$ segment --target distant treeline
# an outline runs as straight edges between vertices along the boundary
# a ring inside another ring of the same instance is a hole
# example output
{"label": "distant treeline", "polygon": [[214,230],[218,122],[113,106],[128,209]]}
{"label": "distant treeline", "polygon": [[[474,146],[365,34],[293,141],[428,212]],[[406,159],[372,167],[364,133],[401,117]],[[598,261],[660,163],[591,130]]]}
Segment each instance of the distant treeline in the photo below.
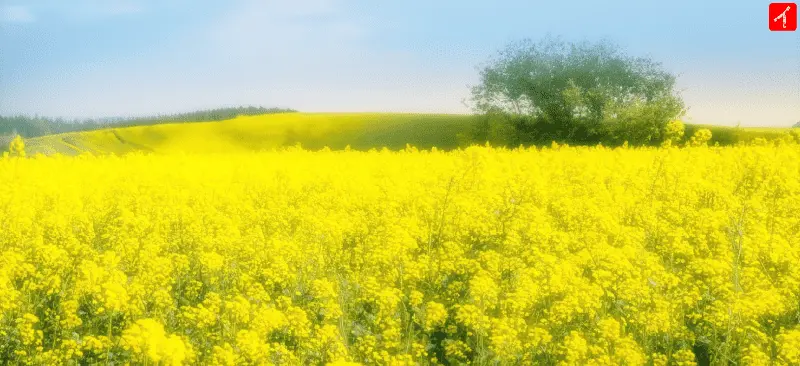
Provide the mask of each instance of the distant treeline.
{"label": "distant treeline", "polygon": [[35,116],[33,117],[21,115],[15,116],[0,116],[0,135],[18,134],[26,138],[69,132],[84,131],[113,127],[124,127],[172,123],[218,121],[235,118],[240,115],[254,115],[278,113],[296,112],[296,110],[279,108],[271,108],[249,106],[245,107],[238,107],[211,109],[184,113],[143,117],[123,118],[125,117],[76,120],[78,119],[51,118]]}

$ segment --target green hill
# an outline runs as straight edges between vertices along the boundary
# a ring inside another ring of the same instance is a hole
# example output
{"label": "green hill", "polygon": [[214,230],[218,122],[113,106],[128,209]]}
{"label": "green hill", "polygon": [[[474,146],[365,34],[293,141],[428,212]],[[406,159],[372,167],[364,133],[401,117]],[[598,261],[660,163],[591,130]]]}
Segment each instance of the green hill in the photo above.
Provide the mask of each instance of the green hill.
{"label": "green hill", "polygon": [[[156,152],[213,152],[266,150],[299,144],[308,149],[320,149],[326,146],[332,149],[342,149],[349,145],[354,149],[363,150],[386,147],[393,150],[402,149],[408,144],[424,149],[436,148],[449,149],[464,145],[478,117],[469,115],[366,113],[280,113],[251,116],[242,116],[224,121],[158,124],[128,127],[118,127],[48,135],[26,140],[26,150],[30,153],[77,155],[83,152],[124,154],[135,151]],[[726,145],[750,141],[756,138],[773,139],[784,135],[788,128],[740,128],[705,125],[686,125],[686,138],[699,128],[709,128],[713,135],[711,142]]]}
{"label": "green hill", "polygon": [[686,124],[685,136],[689,137],[697,130],[702,128],[709,129],[712,133],[712,138],[711,143],[718,143],[721,145],[730,145],[739,142],[749,142],[757,138],[763,138],[767,140],[771,140],[782,137],[791,128],[773,127],[735,127],[711,125],[691,124]]}
{"label": "green hill", "polygon": [[204,152],[247,151],[278,148],[299,143],[306,148],[319,149],[327,146],[333,149],[342,149],[349,145],[354,149],[365,150],[372,148],[402,149],[408,144],[427,149],[433,147],[448,149],[458,147],[460,135],[468,133],[473,124],[475,116],[463,115],[365,113],[352,114],[311,113],[284,113],[255,116],[242,116],[225,121],[169,124],[115,128],[50,135],[26,140],[26,149],[29,154],[41,153],[48,154],[58,153],[72,155],[83,152],[120,154],[135,151],[170,152]]}
{"label": "green hill", "polygon": [[14,116],[0,116],[0,135],[19,134],[25,138],[32,138],[46,135],[71,132],[89,131],[106,128],[116,128],[169,123],[175,123],[217,121],[227,120],[240,116],[250,116],[277,113],[296,112],[295,110],[282,108],[270,108],[250,106],[238,106],[194,111],[190,112],[144,117],[113,117],[94,119],[77,119],[69,120],[62,118],[51,118],[47,117],[18,115]]}

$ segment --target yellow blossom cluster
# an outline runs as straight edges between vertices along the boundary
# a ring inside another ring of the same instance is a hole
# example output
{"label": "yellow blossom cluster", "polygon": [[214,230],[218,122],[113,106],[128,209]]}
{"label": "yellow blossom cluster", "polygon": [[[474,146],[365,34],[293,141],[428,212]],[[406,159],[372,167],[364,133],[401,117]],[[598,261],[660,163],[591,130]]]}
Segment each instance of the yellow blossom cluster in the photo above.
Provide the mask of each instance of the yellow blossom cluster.
{"label": "yellow blossom cluster", "polygon": [[587,365],[800,364],[800,145],[788,141],[750,146],[663,148],[552,147],[508,149],[476,146],[448,152],[434,150],[310,151],[300,148],[249,153],[50,157],[5,157],[0,166],[0,364],[71,364],[232,365],[249,364],[412,365],[416,364]]}

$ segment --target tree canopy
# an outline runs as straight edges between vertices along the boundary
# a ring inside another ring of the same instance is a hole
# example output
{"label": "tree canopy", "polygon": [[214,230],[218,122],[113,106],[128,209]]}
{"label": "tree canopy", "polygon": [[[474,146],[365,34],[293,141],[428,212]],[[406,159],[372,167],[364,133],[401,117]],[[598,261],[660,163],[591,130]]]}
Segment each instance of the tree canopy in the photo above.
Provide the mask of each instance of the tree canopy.
{"label": "tree canopy", "polygon": [[579,143],[605,142],[610,143],[655,144],[664,139],[664,128],[668,122],[681,116],[684,110],[683,102],[675,90],[675,77],[662,69],[660,64],[647,58],[626,56],[616,44],[605,41],[594,43],[569,43],[550,37],[538,42],[528,40],[512,43],[480,71],[480,83],[472,88],[472,100],[477,111],[490,117],[489,121],[505,124],[505,131],[513,135],[514,143],[548,143],[552,140]]}

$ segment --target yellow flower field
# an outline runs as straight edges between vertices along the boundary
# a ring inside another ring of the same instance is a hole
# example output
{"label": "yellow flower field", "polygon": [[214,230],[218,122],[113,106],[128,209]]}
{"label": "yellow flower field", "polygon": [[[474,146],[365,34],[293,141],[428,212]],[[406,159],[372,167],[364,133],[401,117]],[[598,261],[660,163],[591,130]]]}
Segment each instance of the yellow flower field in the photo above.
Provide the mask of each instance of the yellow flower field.
{"label": "yellow flower field", "polygon": [[308,151],[296,148],[284,151],[243,153],[4,158],[0,166],[0,364],[338,364],[441,364],[688,365],[707,362],[714,364],[800,364],[800,144],[758,146],[674,148],[551,147],[507,150],[480,146],[456,151]]}

